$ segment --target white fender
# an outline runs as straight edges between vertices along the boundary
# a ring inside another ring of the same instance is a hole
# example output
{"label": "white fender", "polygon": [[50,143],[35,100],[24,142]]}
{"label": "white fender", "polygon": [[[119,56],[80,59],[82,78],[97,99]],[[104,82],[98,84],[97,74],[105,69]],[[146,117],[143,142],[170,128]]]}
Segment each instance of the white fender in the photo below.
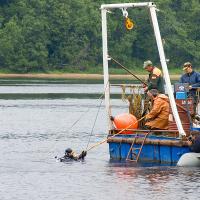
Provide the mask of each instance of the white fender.
{"label": "white fender", "polygon": [[182,155],[179,160],[177,164],[177,166],[192,167],[200,167],[200,153],[186,153]]}

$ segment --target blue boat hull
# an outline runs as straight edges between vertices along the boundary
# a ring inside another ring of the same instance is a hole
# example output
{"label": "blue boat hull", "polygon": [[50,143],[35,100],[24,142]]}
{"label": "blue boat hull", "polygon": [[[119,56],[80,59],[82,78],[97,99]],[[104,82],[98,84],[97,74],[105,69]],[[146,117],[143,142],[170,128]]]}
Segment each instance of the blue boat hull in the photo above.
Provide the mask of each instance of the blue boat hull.
{"label": "blue boat hull", "polygon": [[[139,162],[151,162],[166,163],[173,164],[177,163],[180,157],[184,154],[190,152],[190,150],[188,146],[187,146],[182,145],[181,139],[158,136],[154,136],[152,135],[147,137],[149,142],[154,141],[161,141],[162,145],[158,143],[156,144],[144,144],[141,151],[138,161]],[[131,141],[127,142],[124,140],[127,140],[134,139],[135,135],[121,135],[113,137],[111,141],[108,140],[109,145],[110,159],[113,160],[126,160],[128,154],[131,146]],[[142,144],[134,144],[134,148],[140,148]],[[172,144],[169,145],[164,145],[165,141],[168,141],[168,143],[172,140]],[[133,156],[131,152],[128,158],[129,160],[133,159]],[[113,142],[115,138],[119,140],[117,142]],[[137,154],[139,150],[139,149],[133,151]],[[177,143],[175,146],[174,144],[173,146],[173,142]]]}

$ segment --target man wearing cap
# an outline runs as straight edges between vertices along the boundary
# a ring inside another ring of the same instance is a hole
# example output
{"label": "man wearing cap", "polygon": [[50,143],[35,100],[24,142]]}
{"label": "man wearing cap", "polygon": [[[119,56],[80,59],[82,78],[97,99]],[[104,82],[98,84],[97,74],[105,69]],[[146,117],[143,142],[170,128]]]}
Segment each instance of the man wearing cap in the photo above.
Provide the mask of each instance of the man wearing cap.
{"label": "man wearing cap", "polygon": [[152,89],[156,89],[160,92],[158,93],[165,93],[164,90],[164,83],[161,70],[154,66],[153,65],[151,61],[149,60],[148,60],[144,62],[143,68],[147,71],[149,72],[149,76],[147,82],[148,80],[148,84],[145,88],[144,86],[144,91],[147,92]]}
{"label": "man wearing cap", "polygon": [[185,72],[181,77],[179,81],[181,83],[189,83],[189,96],[193,98],[194,100],[194,108],[196,108],[197,102],[196,88],[199,87],[200,87],[200,73],[194,71],[192,67],[192,64],[189,62],[185,62],[187,63],[184,63],[183,67],[183,71]]}

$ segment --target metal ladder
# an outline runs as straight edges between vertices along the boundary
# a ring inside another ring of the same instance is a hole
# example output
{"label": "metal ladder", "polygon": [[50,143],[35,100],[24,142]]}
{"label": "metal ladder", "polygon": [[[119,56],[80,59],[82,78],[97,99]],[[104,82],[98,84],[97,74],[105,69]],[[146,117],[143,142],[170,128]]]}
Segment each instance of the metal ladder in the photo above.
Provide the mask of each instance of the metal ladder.
{"label": "metal ladder", "polygon": [[[134,146],[136,139],[138,135],[136,132],[135,137],[132,143],[126,158],[126,161],[130,161],[135,162],[137,163],[141,153],[144,143],[147,137],[150,132],[144,134],[146,135],[144,136],[143,139],[141,146],[137,148],[134,148]],[[130,154],[132,154],[132,159],[129,159]],[[136,151],[136,150],[139,150],[137,154]]]}

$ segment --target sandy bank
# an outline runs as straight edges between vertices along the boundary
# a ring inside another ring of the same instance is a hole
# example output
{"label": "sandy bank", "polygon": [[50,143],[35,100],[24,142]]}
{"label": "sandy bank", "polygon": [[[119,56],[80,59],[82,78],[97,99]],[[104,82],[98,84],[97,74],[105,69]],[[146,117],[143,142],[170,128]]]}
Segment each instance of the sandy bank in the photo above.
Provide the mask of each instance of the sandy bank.
{"label": "sandy bank", "polygon": [[[89,79],[94,80],[96,79],[101,80],[103,79],[103,75],[101,74],[80,74],[72,73],[54,74],[47,74],[42,73],[38,74],[0,74],[0,78],[30,78],[47,79]],[[131,75],[110,75],[110,79],[115,80],[121,80],[119,79],[127,80],[125,79],[129,80],[136,79]],[[180,76],[181,75],[172,75],[169,77],[173,80],[178,80]],[[137,75],[140,79],[144,80],[146,79],[148,75]]]}

